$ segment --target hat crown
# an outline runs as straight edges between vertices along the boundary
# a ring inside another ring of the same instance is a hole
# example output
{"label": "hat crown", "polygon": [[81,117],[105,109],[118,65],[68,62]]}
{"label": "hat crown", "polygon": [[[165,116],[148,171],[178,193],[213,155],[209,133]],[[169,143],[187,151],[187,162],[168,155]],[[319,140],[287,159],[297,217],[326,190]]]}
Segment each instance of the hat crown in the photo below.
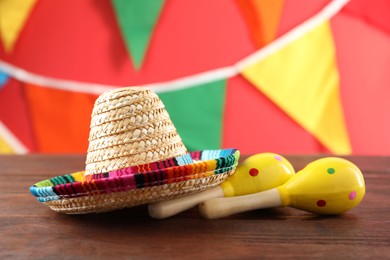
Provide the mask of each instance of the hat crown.
{"label": "hat crown", "polygon": [[86,174],[90,174],[103,173],[124,168],[163,160],[184,155],[187,151],[170,118],[162,102],[154,92],[146,88],[140,87],[127,87],[106,92],[99,96],[95,103],[92,113],[90,129],[88,153],[86,163]]}

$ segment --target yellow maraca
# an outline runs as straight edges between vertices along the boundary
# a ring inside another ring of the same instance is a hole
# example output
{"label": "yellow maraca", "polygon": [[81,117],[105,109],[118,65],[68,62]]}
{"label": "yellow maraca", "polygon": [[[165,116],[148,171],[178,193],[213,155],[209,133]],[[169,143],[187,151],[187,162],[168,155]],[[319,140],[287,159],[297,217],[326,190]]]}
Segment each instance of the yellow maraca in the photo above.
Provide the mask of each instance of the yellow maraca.
{"label": "yellow maraca", "polygon": [[230,176],[227,180],[220,185],[210,189],[201,192],[170,200],[158,202],[149,205],[149,213],[151,217],[159,219],[166,218],[198,205],[199,203],[212,198],[236,196],[253,193],[270,189],[278,186],[284,183],[296,173],[288,160],[277,154],[271,153],[262,153],[251,156],[239,164],[234,174]]}
{"label": "yellow maraca", "polygon": [[317,214],[326,214],[331,215],[340,214],[353,208],[359,204],[365,195],[365,185],[363,175],[357,166],[347,160],[339,158],[330,157],[317,160],[309,164],[291,178],[284,185],[263,192],[231,198],[219,198],[206,201],[199,205],[200,213],[203,217],[211,219],[225,217],[237,213],[257,209],[282,206],[289,206]]}

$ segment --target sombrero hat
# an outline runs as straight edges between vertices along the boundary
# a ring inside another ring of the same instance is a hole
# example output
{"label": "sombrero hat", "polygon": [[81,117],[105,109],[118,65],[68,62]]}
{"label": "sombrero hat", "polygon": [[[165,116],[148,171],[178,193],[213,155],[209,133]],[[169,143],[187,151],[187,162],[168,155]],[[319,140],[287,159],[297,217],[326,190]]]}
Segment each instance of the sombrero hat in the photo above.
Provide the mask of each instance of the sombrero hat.
{"label": "sombrero hat", "polygon": [[50,207],[54,211],[71,214],[76,214],[107,211],[165,200],[213,187],[221,183],[234,172],[238,162],[239,151],[235,149],[211,150],[188,152],[174,126],[162,102],[154,92],[146,88],[136,87],[114,89],[103,94],[96,100],[92,113],[91,125],[85,171],[76,172],[41,181],[30,187],[31,192],[39,201]]}

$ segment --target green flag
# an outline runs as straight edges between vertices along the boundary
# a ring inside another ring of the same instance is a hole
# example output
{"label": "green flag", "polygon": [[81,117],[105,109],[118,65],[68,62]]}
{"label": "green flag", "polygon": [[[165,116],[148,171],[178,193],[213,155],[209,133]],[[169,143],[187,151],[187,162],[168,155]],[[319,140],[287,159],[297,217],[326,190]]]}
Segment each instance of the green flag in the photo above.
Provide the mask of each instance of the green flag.
{"label": "green flag", "polygon": [[176,128],[188,150],[192,151],[196,150],[213,149],[221,149],[224,104],[225,98],[225,91],[226,81],[222,80],[203,85],[171,92],[161,93],[159,95],[165,106]]}
{"label": "green flag", "polygon": [[163,6],[164,0],[113,0],[113,4],[119,26],[128,51],[132,58],[135,68],[138,69],[141,67],[150,39],[158,17]]}

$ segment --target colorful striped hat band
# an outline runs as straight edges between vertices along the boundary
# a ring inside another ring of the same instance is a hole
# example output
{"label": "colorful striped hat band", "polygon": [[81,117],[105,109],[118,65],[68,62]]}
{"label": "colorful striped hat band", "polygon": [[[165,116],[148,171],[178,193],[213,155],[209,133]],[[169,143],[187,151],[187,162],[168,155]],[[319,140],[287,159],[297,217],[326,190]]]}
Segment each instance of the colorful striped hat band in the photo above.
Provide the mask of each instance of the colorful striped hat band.
{"label": "colorful striped hat band", "polygon": [[188,152],[176,130],[162,102],[156,94],[147,88],[133,87],[128,87],[109,91],[101,95],[96,101],[92,112],[91,125],[85,171],[77,172],[56,177],[39,182],[30,187],[30,192],[46,205],[55,211],[72,214],[77,214],[107,211],[165,200],[213,187],[221,183],[235,171],[239,157],[239,151],[235,149],[211,150]]}

